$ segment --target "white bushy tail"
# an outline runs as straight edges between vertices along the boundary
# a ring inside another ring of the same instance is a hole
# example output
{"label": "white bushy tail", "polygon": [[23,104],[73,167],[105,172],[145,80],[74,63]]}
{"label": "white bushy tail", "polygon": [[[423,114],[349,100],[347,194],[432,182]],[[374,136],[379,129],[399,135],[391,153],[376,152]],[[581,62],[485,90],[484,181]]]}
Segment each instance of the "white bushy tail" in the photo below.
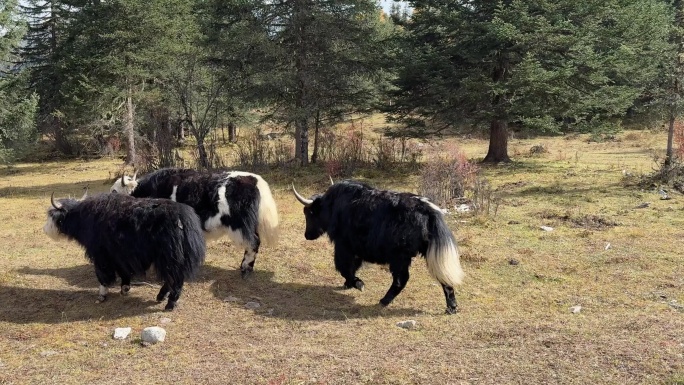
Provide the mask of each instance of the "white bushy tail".
{"label": "white bushy tail", "polygon": [[459,253],[455,238],[444,220],[442,213],[435,210],[433,226],[430,230],[430,235],[432,238],[429,243],[426,258],[427,265],[430,275],[442,284],[453,287],[461,283],[465,275],[461,267],[460,262]]}
{"label": "white bushy tail", "polygon": [[258,218],[258,231],[261,242],[262,245],[269,246],[277,245],[279,233],[279,220],[277,207],[268,184],[262,177],[257,175],[257,185],[260,195]]}

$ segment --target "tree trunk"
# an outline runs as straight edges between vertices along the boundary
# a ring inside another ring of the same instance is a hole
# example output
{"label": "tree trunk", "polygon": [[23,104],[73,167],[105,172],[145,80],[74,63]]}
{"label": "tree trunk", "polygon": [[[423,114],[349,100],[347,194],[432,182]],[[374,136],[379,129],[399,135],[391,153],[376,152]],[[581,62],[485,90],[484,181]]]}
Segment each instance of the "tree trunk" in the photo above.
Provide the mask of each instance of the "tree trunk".
{"label": "tree trunk", "polygon": [[200,169],[209,170],[209,164],[208,157],[205,145],[204,144],[204,138],[198,138],[197,140],[198,160]]}
{"label": "tree trunk", "polygon": [[134,108],[132,100],[132,90],[130,85],[127,90],[126,103],[126,113],[124,121],[124,131],[127,137],[128,143],[128,147],[126,159],[126,163],[129,165],[135,165],[136,161],[135,135],[134,126]]}
{"label": "tree trunk", "polygon": [[320,122],[321,124],[320,117],[320,111],[317,111],[315,120],[314,135],[314,142],[313,153],[311,157],[311,163],[315,164],[316,163],[317,163],[318,158],[319,136]]}
{"label": "tree trunk", "polygon": [[299,154],[300,164],[304,166],[308,165],[309,161],[308,150],[309,139],[308,138],[308,123],[306,119],[298,119],[296,124],[297,126],[297,130],[300,134],[298,141],[300,144]]}
{"label": "tree trunk", "polygon": [[671,110],[669,120],[668,135],[666,153],[664,164],[664,168],[668,169],[673,165],[674,161],[673,144],[674,134],[674,130],[676,119],[675,112]]}
{"label": "tree trunk", "polygon": [[508,133],[507,126],[507,122],[497,119],[491,121],[490,130],[490,136],[488,152],[482,163],[489,163],[510,162],[511,160],[508,155],[507,150]]}
{"label": "tree trunk", "polygon": [[237,142],[236,127],[235,123],[231,121],[228,125],[228,129],[229,139],[228,139],[230,143],[234,143]]}

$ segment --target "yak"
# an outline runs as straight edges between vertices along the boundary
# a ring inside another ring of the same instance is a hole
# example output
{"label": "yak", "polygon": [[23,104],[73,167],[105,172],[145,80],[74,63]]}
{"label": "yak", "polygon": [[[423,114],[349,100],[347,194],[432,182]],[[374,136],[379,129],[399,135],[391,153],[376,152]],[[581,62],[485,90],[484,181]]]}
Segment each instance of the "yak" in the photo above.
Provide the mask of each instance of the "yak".
{"label": "yak", "polygon": [[116,180],[110,192],[126,193],[139,198],[144,197],[165,198],[187,204],[194,208],[201,221],[202,227],[208,240],[217,238],[225,234],[237,245],[245,250],[241,266],[241,273],[243,278],[253,271],[256,257],[261,245],[276,244],[278,234],[278,212],[268,184],[260,175],[238,171],[229,171],[213,173],[196,171],[192,169],[168,168],[158,170],[137,179],[135,174],[131,177],[124,175]]}
{"label": "yak", "polygon": [[96,276],[100,285],[97,303],[105,301],[108,293],[108,286],[113,285],[117,275],[121,278],[121,295],[128,295],[132,276],[145,273],[152,265],[163,284],[156,298],[159,303],[168,295],[168,301],[165,307],[166,312],[173,310],[181,294],[184,282],[197,272],[205,257],[206,247],[199,219],[191,207],[166,199],[138,199],[122,194],[102,194],[80,200],[68,198],[54,201],[54,192],[51,197],[52,208],[48,209],[44,232],[55,240],[63,239],[75,241],[85,249],[86,257],[94,264]]}
{"label": "yak", "polygon": [[364,261],[388,266],[394,280],[385,296],[379,302],[386,307],[403,290],[409,279],[409,268],[413,257],[419,254],[425,257],[430,274],[441,284],[446,300],[448,315],[458,311],[454,287],[462,282],[464,275],[460,263],[458,249],[454,235],[447,226],[441,209],[424,197],[409,193],[379,190],[360,182],[347,180],[332,184],[324,194],[318,194],[309,199],[303,198],[292,185],[293,192],[298,201],[303,204],[306,223],[305,236],[306,240],[315,240],[326,232],[334,247],[334,259],[335,267],[345,280],[344,287],[363,290],[364,282],[356,276],[356,272]]}

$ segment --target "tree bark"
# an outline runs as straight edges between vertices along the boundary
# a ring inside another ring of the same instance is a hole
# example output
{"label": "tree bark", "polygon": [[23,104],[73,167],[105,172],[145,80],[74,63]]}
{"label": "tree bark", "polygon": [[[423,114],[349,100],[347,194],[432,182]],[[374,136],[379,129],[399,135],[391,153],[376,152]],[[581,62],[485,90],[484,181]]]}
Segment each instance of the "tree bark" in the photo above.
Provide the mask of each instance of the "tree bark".
{"label": "tree bark", "polygon": [[135,133],[134,128],[134,108],[132,100],[132,90],[130,85],[127,90],[126,103],[126,112],[124,122],[124,131],[127,137],[128,142],[128,146],[126,160],[127,165],[135,165],[136,161]]}
{"label": "tree bark", "polygon": [[204,138],[198,138],[197,140],[198,158],[200,168],[204,169],[205,170],[209,170],[209,164],[208,157],[205,145],[204,144]]}
{"label": "tree bark", "polygon": [[314,142],[313,153],[311,157],[311,163],[315,164],[316,163],[317,163],[318,158],[319,136],[320,122],[321,124],[320,117],[320,111],[317,111],[316,114],[314,130]]}
{"label": "tree bark", "polygon": [[231,121],[231,122],[228,123],[228,133],[229,139],[228,139],[230,143],[233,143],[237,142],[236,127],[235,123]]}
{"label": "tree bark", "polygon": [[676,116],[673,110],[672,112],[671,110],[669,120],[668,135],[665,160],[664,163],[664,168],[668,168],[672,166],[674,162],[673,144],[674,134],[674,129],[676,121]]}
{"label": "tree bark", "polygon": [[489,163],[510,162],[511,160],[508,155],[507,150],[508,137],[507,122],[497,119],[491,121],[490,130],[490,136],[488,152],[482,163]]}
{"label": "tree bark", "polygon": [[301,165],[304,166],[308,165],[309,161],[308,150],[309,139],[308,138],[308,123],[306,119],[298,119],[296,124],[297,126],[297,130],[300,134],[298,142],[300,143],[299,156]]}

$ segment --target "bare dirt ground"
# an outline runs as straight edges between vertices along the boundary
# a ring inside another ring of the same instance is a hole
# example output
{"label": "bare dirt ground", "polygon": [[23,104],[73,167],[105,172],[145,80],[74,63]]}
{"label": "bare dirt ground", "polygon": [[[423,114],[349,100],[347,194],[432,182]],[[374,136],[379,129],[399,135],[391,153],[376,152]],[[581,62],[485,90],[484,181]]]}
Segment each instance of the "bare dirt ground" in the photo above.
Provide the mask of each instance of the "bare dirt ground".
{"label": "bare dirt ground", "polygon": [[[243,281],[238,271],[242,253],[225,240],[209,244],[207,262],[197,279],[186,286],[177,310],[166,314],[154,300],[157,287],[137,286],[125,298],[113,293],[105,303],[95,304],[97,285],[93,270],[76,244],[53,242],[41,232],[51,193],[80,196],[89,182],[92,193],[107,190],[118,168],[119,160],[78,161],[26,164],[0,170],[0,384],[220,384],[684,384],[684,197],[671,191],[672,200],[660,200],[655,189],[625,189],[621,181],[624,174],[651,171],[653,153],[664,149],[665,135],[633,131],[607,143],[587,143],[586,137],[512,140],[509,149],[516,163],[483,169],[500,202],[495,214],[485,218],[450,214],[449,222],[459,242],[467,278],[457,292],[461,312],[452,316],[443,314],[445,304],[440,288],[429,277],[423,260],[416,258],[407,287],[387,309],[376,305],[392,281],[388,270],[378,266],[365,266],[358,275],[367,283],[365,292],[340,290],[343,280],[334,270],[331,244],[325,239],[305,241],[302,209],[288,189],[293,177],[275,172],[264,175],[274,191],[282,224],[281,241],[277,247],[261,249],[253,276]],[[384,175],[373,170],[355,175],[379,187],[416,191],[415,175]],[[308,195],[325,189],[326,174],[297,172],[297,189]],[[168,333],[165,343],[143,348],[137,339],[145,326],[164,326]],[[483,157],[487,144],[483,140],[455,141],[472,157]],[[132,338],[120,342],[112,339],[114,327],[133,327]],[[402,330],[394,324],[407,319],[417,320],[416,330]],[[534,144],[543,144],[549,152],[533,157],[526,155]],[[255,310],[244,307],[250,301],[262,305]],[[580,313],[572,314],[571,306],[582,306]],[[553,231],[541,231],[540,226],[553,226]]]}

